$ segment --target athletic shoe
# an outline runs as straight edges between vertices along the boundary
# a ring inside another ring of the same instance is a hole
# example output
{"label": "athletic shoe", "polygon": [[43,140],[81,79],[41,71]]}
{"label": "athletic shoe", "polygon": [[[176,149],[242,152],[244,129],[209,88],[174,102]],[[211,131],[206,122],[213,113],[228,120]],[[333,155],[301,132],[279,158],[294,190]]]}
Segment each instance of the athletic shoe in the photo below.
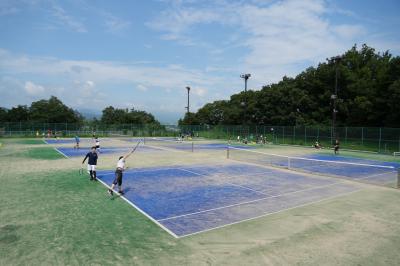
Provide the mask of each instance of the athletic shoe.
{"label": "athletic shoe", "polygon": [[113,196],[113,191],[110,189],[108,189],[108,193],[112,196]]}
{"label": "athletic shoe", "polygon": [[122,191],[117,192],[122,195],[124,195],[124,192]]}
{"label": "athletic shoe", "polygon": [[92,179],[97,182],[99,180],[96,178]]}

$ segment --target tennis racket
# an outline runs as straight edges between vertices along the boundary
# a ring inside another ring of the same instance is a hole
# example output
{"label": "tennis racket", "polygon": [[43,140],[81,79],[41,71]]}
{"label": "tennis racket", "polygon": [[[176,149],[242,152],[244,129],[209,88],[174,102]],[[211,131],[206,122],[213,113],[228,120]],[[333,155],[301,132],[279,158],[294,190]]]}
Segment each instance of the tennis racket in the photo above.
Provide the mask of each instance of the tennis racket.
{"label": "tennis racket", "polygon": [[138,141],[138,142],[131,152],[131,153],[135,152],[135,151],[138,147],[141,142],[141,140]]}
{"label": "tennis racket", "polygon": [[83,168],[82,166],[79,170],[79,175],[83,175]]}

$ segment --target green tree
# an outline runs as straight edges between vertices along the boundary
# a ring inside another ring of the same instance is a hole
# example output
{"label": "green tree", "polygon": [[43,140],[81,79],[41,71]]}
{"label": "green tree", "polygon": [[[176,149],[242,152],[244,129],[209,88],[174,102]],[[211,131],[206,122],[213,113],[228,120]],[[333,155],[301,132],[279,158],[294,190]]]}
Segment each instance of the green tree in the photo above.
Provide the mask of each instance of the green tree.
{"label": "green tree", "polygon": [[30,117],[29,108],[25,105],[19,105],[16,107],[14,107],[9,110],[8,111],[7,113],[8,121],[13,122],[28,121]]}
{"label": "green tree", "polygon": [[335,74],[337,68],[338,74],[337,125],[342,126],[383,126],[390,127],[399,126],[399,101],[400,57],[394,57],[388,52],[378,53],[371,47],[364,45],[359,49],[354,46],[341,56],[341,60],[336,64],[332,61],[322,62],[316,68],[312,67],[308,68],[294,78],[283,77],[280,82],[264,86],[261,90],[251,90],[232,95],[228,101],[216,101],[212,103],[207,103],[194,114],[180,121],[186,124],[194,123],[215,125],[220,124],[248,124],[297,125],[308,124],[331,125],[333,105],[331,98],[335,88]]}
{"label": "green tree", "polygon": [[105,124],[116,124],[114,125],[121,124],[160,124],[154,117],[153,115],[144,111],[135,110],[132,108],[131,110],[127,109],[120,109],[110,106],[103,109],[102,113],[101,122]]}
{"label": "green tree", "polygon": [[0,122],[7,122],[8,120],[8,110],[6,108],[0,107]]}
{"label": "green tree", "polygon": [[82,123],[83,119],[82,115],[70,108],[64,104],[55,96],[51,96],[49,100],[40,100],[32,103],[29,109],[30,113],[30,120],[38,122],[61,123]]}

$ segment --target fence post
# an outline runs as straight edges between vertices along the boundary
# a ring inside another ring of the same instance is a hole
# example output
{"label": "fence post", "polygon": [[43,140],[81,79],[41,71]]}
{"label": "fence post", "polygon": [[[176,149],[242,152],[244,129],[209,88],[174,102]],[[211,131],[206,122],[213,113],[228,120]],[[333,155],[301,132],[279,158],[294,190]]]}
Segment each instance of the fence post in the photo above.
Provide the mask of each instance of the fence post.
{"label": "fence post", "polygon": [[285,126],[283,126],[282,129],[283,129],[282,132],[283,132],[282,143],[285,144]]}
{"label": "fence post", "polygon": [[345,127],[345,144],[347,144],[347,127]]}
{"label": "fence post", "polygon": [[307,142],[307,139],[306,126],[304,126],[304,131],[305,139],[304,137],[305,141],[304,143],[306,146]]}
{"label": "fence post", "polygon": [[[266,140],[265,129],[265,124],[263,127],[263,136]],[[399,145],[400,145],[400,144],[399,143]]]}
{"label": "fence post", "polygon": [[378,152],[382,151],[381,150],[381,135],[382,131],[381,133],[381,128],[379,128],[379,143]]}
{"label": "fence post", "polygon": [[295,144],[295,130],[296,126],[293,126],[293,140],[292,144]]}
{"label": "fence post", "polygon": [[361,132],[362,134],[361,138],[362,144],[363,146],[364,142],[364,131],[362,126],[361,130],[362,128],[362,132]]}

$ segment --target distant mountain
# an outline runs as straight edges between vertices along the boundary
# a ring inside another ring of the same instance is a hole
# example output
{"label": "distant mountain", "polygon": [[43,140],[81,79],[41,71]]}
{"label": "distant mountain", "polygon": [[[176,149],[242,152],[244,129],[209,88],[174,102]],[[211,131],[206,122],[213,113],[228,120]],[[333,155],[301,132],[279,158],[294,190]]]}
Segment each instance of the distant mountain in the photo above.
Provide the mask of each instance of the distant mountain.
{"label": "distant mountain", "polygon": [[[178,119],[182,117],[182,114],[169,112],[155,112],[153,114],[158,121],[162,124],[167,125],[176,125],[178,120]],[[87,119],[92,119],[94,118],[101,119],[102,113],[102,112],[103,111],[84,108],[80,109],[77,110]]]}
{"label": "distant mountain", "polygon": [[84,109],[78,109],[78,112],[82,114],[86,119],[91,119],[95,118],[100,119],[102,114],[101,111],[89,109],[82,108]]}

